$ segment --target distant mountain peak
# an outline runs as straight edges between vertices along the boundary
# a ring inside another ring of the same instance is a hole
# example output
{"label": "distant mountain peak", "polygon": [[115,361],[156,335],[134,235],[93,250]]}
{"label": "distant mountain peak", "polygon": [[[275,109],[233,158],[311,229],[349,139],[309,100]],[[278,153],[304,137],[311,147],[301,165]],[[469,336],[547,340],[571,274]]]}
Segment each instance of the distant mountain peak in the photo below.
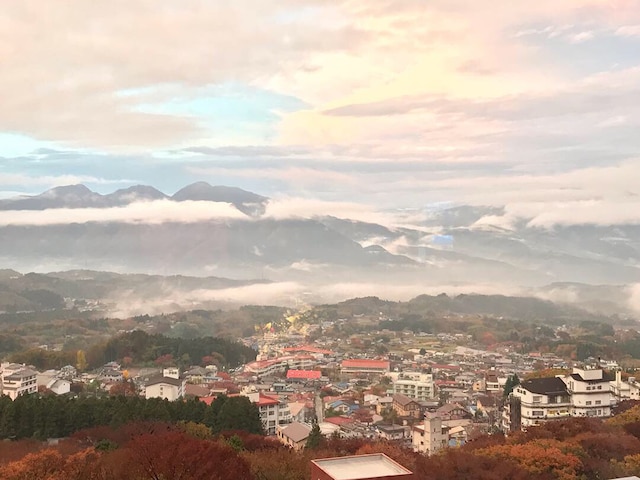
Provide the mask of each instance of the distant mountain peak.
{"label": "distant mountain peak", "polygon": [[87,197],[95,195],[98,195],[83,184],[74,184],[76,185],[58,186],[46,191],[37,196],[40,197],[52,198],[61,197],[75,196],[78,197]]}

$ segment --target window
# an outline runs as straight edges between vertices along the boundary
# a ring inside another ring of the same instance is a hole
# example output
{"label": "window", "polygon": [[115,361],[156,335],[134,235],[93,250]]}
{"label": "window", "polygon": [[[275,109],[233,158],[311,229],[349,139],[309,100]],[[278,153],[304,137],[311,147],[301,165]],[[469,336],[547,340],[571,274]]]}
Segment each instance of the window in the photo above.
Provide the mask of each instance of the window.
{"label": "window", "polygon": [[533,403],[540,403],[542,397],[538,395],[539,396],[533,396]]}
{"label": "window", "polygon": [[591,386],[587,386],[586,389],[588,391],[592,389],[592,387]]}
{"label": "window", "polygon": [[596,400],[595,403],[597,405],[601,405],[602,401],[601,403],[601,400]]}
{"label": "window", "polygon": [[600,390],[602,389],[602,386],[600,385],[598,385],[597,389]]}
{"label": "window", "polygon": [[586,401],[586,405],[591,405],[592,403],[592,401]]}
{"label": "window", "polygon": [[543,416],[544,414],[544,412],[540,410],[534,410],[531,412],[533,417]]}

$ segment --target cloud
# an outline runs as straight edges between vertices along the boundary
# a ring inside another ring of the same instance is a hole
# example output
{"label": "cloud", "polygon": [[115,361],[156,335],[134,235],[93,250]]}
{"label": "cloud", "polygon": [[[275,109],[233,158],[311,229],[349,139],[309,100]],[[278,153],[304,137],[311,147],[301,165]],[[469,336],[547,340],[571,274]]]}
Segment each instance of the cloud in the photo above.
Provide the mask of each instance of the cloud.
{"label": "cloud", "polygon": [[78,184],[82,183],[101,184],[105,185],[127,183],[134,183],[134,180],[120,179],[112,179],[98,178],[93,176],[81,175],[59,175],[31,176],[23,174],[13,173],[0,173],[0,185],[36,187],[52,187]]}
{"label": "cloud", "polygon": [[50,209],[39,211],[0,211],[0,226],[15,225],[52,225],[78,223],[101,222],[144,223],[154,224],[174,222],[179,223],[189,223],[220,220],[243,220],[248,217],[229,204],[218,202],[191,201],[175,202],[168,200],[158,200],[147,202],[137,202],[123,207],[99,208]]}

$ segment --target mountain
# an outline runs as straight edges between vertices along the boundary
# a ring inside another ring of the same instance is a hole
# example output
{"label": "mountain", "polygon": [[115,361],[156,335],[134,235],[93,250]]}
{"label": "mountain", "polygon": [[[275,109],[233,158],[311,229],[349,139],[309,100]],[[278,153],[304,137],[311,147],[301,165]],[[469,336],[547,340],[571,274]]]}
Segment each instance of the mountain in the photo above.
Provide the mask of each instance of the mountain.
{"label": "mountain", "polygon": [[151,186],[139,185],[134,186],[119,190],[103,197],[105,200],[105,204],[109,206],[123,206],[138,201],[150,201],[167,199],[168,196]]}
{"label": "mountain", "polygon": [[105,206],[102,195],[93,192],[84,185],[71,185],[53,188],[39,195],[27,197],[19,197],[11,199],[0,200],[0,210],[42,210],[54,208],[77,208],[100,207]]}
{"label": "mountain", "polygon": [[[530,227],[526,218],[508,225],[492,225],[492,220],[504,214],[504,208],[467,205],[419,209],[408,212],[385,212],[388,218],[413,218],[412,224],[400,219],[401,227],[361,221],[347,217],[310,215],[306,218],[274,218],[266,213],[269,198],[242,189],[197,182],[180,190],[170,197],[152,187],[139,185],[102,196],[81,185],[54,188],[37,196],[0,200],[0,210],[39,210],[61,208],[98,208],[121,207],[140,201],[189,202],[226,202],[242,212],[239,218],[216,218],[198,221],[105,221],[98,214],[93,221],[50,225],[29,225],[3,224],[0,211],[0,267],[24,271],[61,270],[87,268],[125,272],[171,273],[201,276],[212,273],[229,278],[268,278],[275,281],[299,282],[304,285],[331,287],[337,297],[338,285],[391,284],[399,291],[406,287],[417,294],[420,287],[449,286],[457,291],[472,291],[478,285],[485,291],[517,291],[562,282],[599,285],[629,285],[640,283],[640,225],[582,225],[547,228]],[[541,296],[563,292],[570,296],[571,290],[565,288],[542,292]],[[614,302],[592,302],[593,306],[613,306]]]}
{"label": "mountain", "polygon": [[249,215],[259,215],[264,213],[266,204],[268,198],[236,187],[220,186],[212,186],[205,182],[197,182],[183,188],[174,194],[171,198],[175,201],[198,201],[221,202],[229,203],[233,205],[239,210]]}

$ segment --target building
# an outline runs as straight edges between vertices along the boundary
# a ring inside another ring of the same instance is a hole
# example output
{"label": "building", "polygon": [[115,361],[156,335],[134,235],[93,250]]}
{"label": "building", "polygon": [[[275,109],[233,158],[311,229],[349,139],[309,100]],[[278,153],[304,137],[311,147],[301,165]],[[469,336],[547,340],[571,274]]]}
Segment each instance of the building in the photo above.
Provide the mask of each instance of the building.
{"label": "building", "polygon": [[2,385],[2,394],[8,396],[13,400],[22,395],[36,393],[37,391],[37,372],[23,364],[5,363],[0,364],[0,377]]}
{"label": "building", "polygon": [[379,454],[361,455],[313,460],[311,462],[311,480],[375,480],[379,479],[392,480],[414,480],[415,476],[411,471],[394,461],[387,456],[381,453]]}
{"label": "building", "polygon": [[394,424],[390,425],[378,424],[376,426],[376,430],[380,438],[390,441],[402,441],[406,439],[411,439],[411,430],[409,426],[399,425]]}
{"label": "building", "polygon": [[313,381],[318,381],[321,379],[322,373],[316,370],[288,370],[286,374],[287,381],[296,381],[300,382]]}
{"label": "building", "polygon": [[604,378],[602,369],[598,368],[574,368],[573,373],[564,378],[568,391],[571,396],[572,407],[571,412],[572,416],[603,417],[609,417],[611,413],[612,396],[610,390],[610,384],[609,380]]}
{"label": "building", "polygon": [[596,368],[574,368],[572,373],[568,375],[535,379],[524,381],[513,390],[503,412],[502,423],[503,430],[507,432],[522,429],[552,420],[559,420],[570,417],[609,417],[614,399],[611,390],[611,382],[604,377],[602,369]]}
{"label": "building", "polygon": [[258,360],[246,364],[244,368],[246,372],[252,373],[259,377],[281,374],[289,369],[300,370],[310,369],[318,363],[317,359],[310,355],[289,355],[270,359]]}
{"label": "building", "polygon": [[622,380],[621,370],[616,371],[616,376],[615,380],[609,382],[611,394],[616,402],[630,399],[635,400],[640,400],[640,384],[637,382],[635,377],[629,377],[627,381]]}
{"label": "building", "polygon": [[284,426],[278,426],[276,429],[276,434],[281,443],[292,448],[294,450],[298,451],[304,449],[312,427],[304,423],[294,422]]}
{"label": "building", "polygon": [[513,431],[526,428],[553,419],[563,419],[571,416],[572,401],[565,383],[561,377],[548,377],[523,381],[520,385],[515,387],[511,395],[512,399],[505,405],[502,420],[504,431]]}
{"label": "building", "polygon": [[419,401],[400,394],[395,394],[397,395],[393,395],[393,402],[392,407],[393,409],[399,417],[404,417],[421,418],[424,412],[423,408]]}
{"label": "building", "polygon": [[245,394],[258,408],[264,430],[267,435],[275,435],[278,426],[283,426],[292,422],[291,412],[288,404],[279,400],[278,398],[266,395],[259,392],[253,392]]}
{"label": "building", "polygon": [[416,372],[401,372],[397,373],[391,373],[388,375],[392,378],[393,386],[393,394],[401,394],[414,399],[421,400],[427,400],[435,397],[434,382],[432,374]]}
{"label": "building", "polygon": [[146,383],[145,388],[145,398],[161,398],[173,401],[184,397],[186,388],[186,379],[180,377],[178,368],[164,368],[162,376],[151,377]]}
{"label": "building", "polygon": [[412,432],[412,443],[414,451],[430,455],[448,446],[449,442],[449,427],[442,424],[442,419],[438,414],[426,413],[422,423],[414,426]]}
{"label": "building", "polygon": [[346,374],[371,374],[382,375],[388,373],[390,370],[390,362],[386,360],[358,359],[344,359],[341,364],[341,373]]}

